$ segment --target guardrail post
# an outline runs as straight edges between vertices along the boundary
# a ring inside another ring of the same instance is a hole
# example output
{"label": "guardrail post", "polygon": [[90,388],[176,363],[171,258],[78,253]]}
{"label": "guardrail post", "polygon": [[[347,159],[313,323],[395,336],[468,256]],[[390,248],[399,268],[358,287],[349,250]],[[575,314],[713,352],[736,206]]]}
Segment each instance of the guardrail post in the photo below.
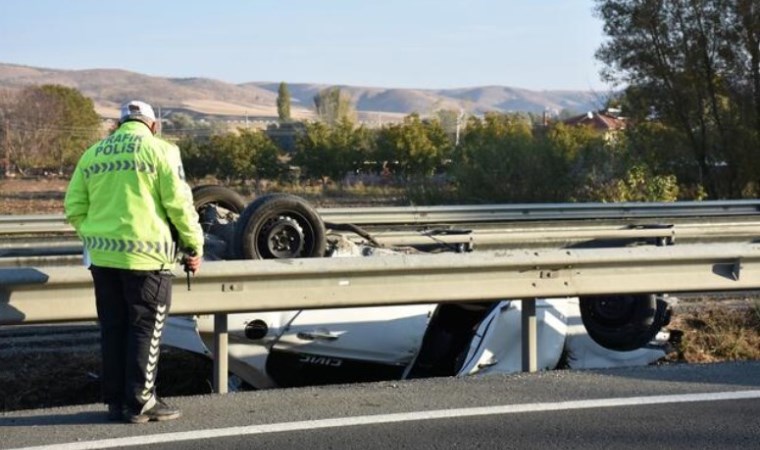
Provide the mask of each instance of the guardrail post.
{"label": "guardrail post", "polygon": [[523,372],[537,372],[537,332],[536,309],[536,298],[522,299],[522,340],[522,368]]}
{"label": "guardrail post", "polygon": [[215,393],[223,394],[228,392],[228,314],[217,313],[214,317],[214,376],[213,380]]}

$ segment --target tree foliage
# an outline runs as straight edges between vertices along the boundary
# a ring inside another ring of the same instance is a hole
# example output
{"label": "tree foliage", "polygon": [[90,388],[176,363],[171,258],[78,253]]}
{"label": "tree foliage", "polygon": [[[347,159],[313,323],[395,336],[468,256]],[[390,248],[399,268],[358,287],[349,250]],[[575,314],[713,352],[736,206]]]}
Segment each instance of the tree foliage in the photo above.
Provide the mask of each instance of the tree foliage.
{"label": "tree foliage", "polygon": [[455,150],[451,171],[460,201],[470,202],[524,202],[674,201],[680,193],[676,176],[654,173],[623,134],[611,139],[590,127],[565,125],[560,122],[547,127],[534,125],[530,117],[518,114],[488,114],[482,119],[470,117],[461,145]]}
{"label": "tree foliage", "polygon": [[604,21],[604,32],[610,39],[597,51],[597,57],[606,64],[603,74],[606,79],[626,86],[625,101],[628,115],[635,121],[655,120],[663,123],[662,138],[679,143],[673,147],[678,152],[674,157],[680,159],[687,150],[691,162],[678,168],[680,177],[686,177],[689,170],[699,183],[704,185],[711,197],[739,196],[749,184],[757,184],[759,169],[757,150],[760,142],[760,5],[751,0],[596,0],[598,16]]}
{"label": "tree foliage", "polygon": [[84,96],[76,89],[56,85],[31,86],[19,91],[3,91],[0,95],[0,125],[3,131],[0,143],[3,147],[2,155],[15,170],[23,174],[33,169],[44,169],[62,173],[72,168],[84,149],[102,137],[101,120],[95,111],[92,100]]}
{"label": "tree foliage", "polygon": [[412,114],[404,118],[403,122],[399,124],[392,124],[379,131],[375,159],[393,165],[398,173],[406,178],[429,177],[438,169],[443,167],[446,160],[450,158],[452,146],[452,142],[438,120],[422,121],[418,114]]}
{"label": "tree foliage", "polygon": [[44,95],[50,98],[59,114],[59,131],[57,141],[52,149],[52,156],[57,163],[59,174],[65,168],[75,165],[82,151],[101,136],[100,124],[101,120],[95,111],[93,101],[83,95],[76,89],[57,85],[44,85],[39,88]]}
{"label": "tree foliage", "polygon": [[265,133],[259,131],[241,130],[239,137],[244,147],[252,149],[251,160],[251,170],[250,177],[258,180],[263,179],[277,179],[281,177],[285,168],[279,159],[280,153],[277,147],[268,137]]}
{"label": "tree foliage", "polygon": [[646,166],[638,165],[633,165],[626,173],[624,178],[616,180],[608,196],[596,195],[597,201],[605,201],[620,202],[625,201],[632,202],[671,201],[678,200],[679,190],[676,177],[672,175],[662,176],[653,174]]}
{"label": "tree foliage", "polygon": [[187,176],[191,178],[200,179],[210,175],[215,175],[217,172],[217,155],[213,152],[209,137],[195,137],[188,135],[183,137],[177,142],[181,155],[185,172]]}
{"label": "tree foliage", "polygon": [[206,134],[204,135],[223,134],[222,128],[216,123],[203,120],[197,120],[189,114],[184,112],[172,112],[167,119],[163,119],[162,128],[162,135],[166,136],[179,138],[193,135]]}
{"label": "tree foliage", "polygon": [[189,177],[200,178],[211,175],[229,182],[236,181],[244,183],[249,180],[272,179],[278,179],[286,170],[280,159],[280,152],[271,140],[262,131],[241,130],[236,133],[215,134],[208,137],[185,137],[178,142],[182,157],[185,170]]}
{"label": "tree foliage", "polygon": [[[406,182],[411,201],[456,201],[469,203],[571,201],[669,201],[678,198],[704,198],[697,176],[688,177],[689,170],[698,167],[683,130],[664,120],[647,120],[645,113],[636,117],[634,125],[612,139],[591,128],[556,123],[547,127],[530,115],[489,113],[482,117],[471,116],[461,131],[461,143],[457,145],[438,117],[443,117],[451,128],[454,114],[441,114],[425,119],[415,114],[376,130],[357,125],[346,115],[333,124],[325,122],[280,124],[299,129],[292,154],[287,154],[268,137],[277,130],[221,132],[182,113],[173,115],[165,130],[178,136],[186,173],[194,179],[213,176],[228,183],[282,179],[286,161],[301,168],[303,174],[311,178],[342,182],[347,174],[390,169],[394,180]],[[0,138],[19,171],[72,163],[86,146],[74,138],[86,139],[86,127],[67,127],[66,124],[86,124],[91,102],[83,101],[67,88],[45,87],[14,92],[0,91],[0,124],[11,122],[12,127],[0,128]],[[645,105],[647,100],[641,88],[631,86],[621,100],[621,105]],[[51,148],[78,149],[72,153],[56,152]],[[690,183],[684,188],[682,176]]]}
{"label": "tree foliage", "polygon": [[281,122],[287,122],[291,120],[291,97],[286,83],[282,81],[279,85],[278,92],[277,101],[276,99],[278,117]]}
{"label": "tree foliage", "polygon": [[330,125],[333,125],[346,120],[352,122],[356,122],[356,113],[350,95],[345,92],[338,87],[331,87],[320,90],[313,99],[317,115],[324,122]]}
{"label": "tree foliage", "polygon": [[452,171],[462,201],[470,202],[512,202],[559,201],[567,192],[564,179],[565,167],[556,147],[550,145],[548,141],[534,135],[530,122],[526,117],[516,114],[488,114],[482,119],[473,116],[469,120],[460,145],[453,154]]}
{"label": "tree foliage", "polygon": [[347,173],[359,170],[372,152],[373,141],[370,132],[364,127],[357,127],[348,118],[344,118],[333,126],[320,122],[311,123],[306,125],[305,132],[298,137],[293,162],[302,168],[306,176],[313,178],[318,178],[325,182],[329,179],[340,182]]}

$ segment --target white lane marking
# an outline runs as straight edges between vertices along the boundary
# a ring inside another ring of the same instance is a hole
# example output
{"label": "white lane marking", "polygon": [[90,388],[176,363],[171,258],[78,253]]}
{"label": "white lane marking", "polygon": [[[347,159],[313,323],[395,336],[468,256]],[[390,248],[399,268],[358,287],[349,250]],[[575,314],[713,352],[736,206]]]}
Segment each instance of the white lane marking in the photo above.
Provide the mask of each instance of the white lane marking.
{"label": "white lane marking", "polygon": [[635,397],[524,404],[425,411],[339,418],[256,425],[148,435],[81,442],[63,443],[41,446],[17,448],[12,450],[81,450],[111,448],[237,436],[263,434],[291,431],[301,431],[362,425],[369,425],[413,421],[534,412],[559,411],[582,409],[695,402],[718,401],[760,398],[760,390],[725,392]]}

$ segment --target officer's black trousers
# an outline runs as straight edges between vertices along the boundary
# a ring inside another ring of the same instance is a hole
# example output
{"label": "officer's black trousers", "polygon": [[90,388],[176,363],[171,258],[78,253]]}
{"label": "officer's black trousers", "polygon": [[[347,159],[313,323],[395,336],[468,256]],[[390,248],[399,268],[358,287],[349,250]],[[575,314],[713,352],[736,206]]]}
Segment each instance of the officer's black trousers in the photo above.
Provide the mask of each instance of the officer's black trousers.
{"label": "officer's black trousers", "polygon": [[105,403],[126,406],[137,414],[154,403],[156,378],[161,334],[168,315],[171,302],[171,271],[137,271],[97,267],[93,265],[90,269],[94,281],[97,309],[101,333],[103,399]]}

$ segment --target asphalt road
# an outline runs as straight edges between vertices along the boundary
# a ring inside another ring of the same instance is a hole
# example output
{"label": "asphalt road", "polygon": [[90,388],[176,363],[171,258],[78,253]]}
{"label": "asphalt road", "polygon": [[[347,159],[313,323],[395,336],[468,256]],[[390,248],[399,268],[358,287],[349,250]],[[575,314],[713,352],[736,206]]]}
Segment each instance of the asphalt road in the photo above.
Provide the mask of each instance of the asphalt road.
{"label": "asphalt road", "polygon": [[0,414],[0,449],[42,446],[63,450],[116,447],[160,449],[267,448],[351,449],[550,448],[667,448],[671,449],[730,448],[758,448],[760,437],[760,362],[699,365],[674,365],[591,371],[554,371],[535,374],[497,375],[459,379],[434,379],[251,392],[214,396],[185,397],[169,399],[185,413],[179,421],[141,425],[107,423],[103,405],[91,405]]}

